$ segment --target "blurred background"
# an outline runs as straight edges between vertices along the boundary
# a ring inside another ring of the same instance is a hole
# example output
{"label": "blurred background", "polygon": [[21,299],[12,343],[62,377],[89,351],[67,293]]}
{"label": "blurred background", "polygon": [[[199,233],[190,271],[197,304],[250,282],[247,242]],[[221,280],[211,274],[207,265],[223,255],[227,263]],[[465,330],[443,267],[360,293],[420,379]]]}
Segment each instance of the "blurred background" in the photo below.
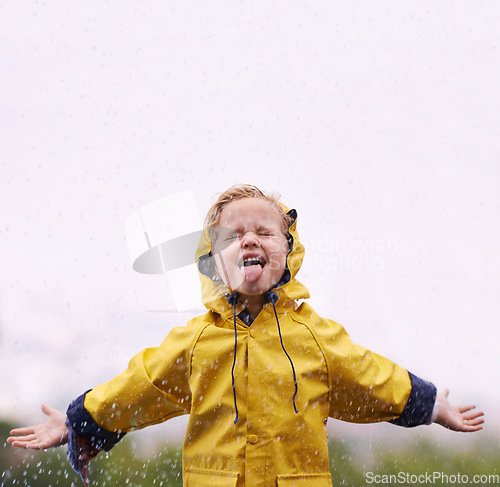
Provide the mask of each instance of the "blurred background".
{"label": "blurred background", "polygon": [[[298,279],[311,291],[310,303],[321,315],[342,323],[355,342],[385,355],[417,375],[449,389],[452,403],[474,403],[487,413],[484,431],[471,435],[452,433],[434,425],[409,431],[388,424],[359,426],[332,421],[329,425],[336,475],[348,475],[351,458],[359,480],[334,479],[357,486],[372,464],[411,461],[416,468],[430,469],[425,452],[454,474],[467,457],[484,475],[500,464],[498,432],[499,311],[500,181],[500,6],[497,1],[347,2],[160,2],[2,2],[0,9],[1,112],[0,123],[0,414],[3,444],[11,426],[42,422],[41,402],[64,410],[74,397],[119,373],[139,349],[159,344],[171,329],[204,312],[200,306],[177,313],[171,285],[165,277],[134,273],[125,240],[125,222],[130,214],[153,201],[180,191],[192,190],[202,218],[218,193],[235,183],[249,183],[282,195],[282,202],[299,210],[298,229],[307,251]],[[172,448],[159,464],[176,466],[186,420],[179,418],[137,434],[121,448],[153,462],[165,446]],[[18,452],[4,445],[1,459],[5,486],[34,465],[41,484],[48,457]],[[127,477],[133,486],[141,484],[131,472]]]}

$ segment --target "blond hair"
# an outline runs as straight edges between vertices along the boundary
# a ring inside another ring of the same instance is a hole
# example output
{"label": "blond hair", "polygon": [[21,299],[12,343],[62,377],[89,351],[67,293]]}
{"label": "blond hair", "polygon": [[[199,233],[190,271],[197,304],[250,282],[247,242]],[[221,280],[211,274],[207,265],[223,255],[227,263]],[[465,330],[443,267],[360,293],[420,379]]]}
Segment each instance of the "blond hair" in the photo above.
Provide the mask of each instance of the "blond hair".
{"label": "blond hair", "polygon": [[246,184],[236,184],[220,194],[217,200],[208,211],[205,221],[205,227],[210,228],[218,225],[223,208],[233,201],[235,201],[246,198],[258,198],[269,202],[278,213],[282,221],[283,233],[287,235],[289,227],[293,222],[293,218],[287,214],[279,203],[279,194],[268,195],[255,186]]}

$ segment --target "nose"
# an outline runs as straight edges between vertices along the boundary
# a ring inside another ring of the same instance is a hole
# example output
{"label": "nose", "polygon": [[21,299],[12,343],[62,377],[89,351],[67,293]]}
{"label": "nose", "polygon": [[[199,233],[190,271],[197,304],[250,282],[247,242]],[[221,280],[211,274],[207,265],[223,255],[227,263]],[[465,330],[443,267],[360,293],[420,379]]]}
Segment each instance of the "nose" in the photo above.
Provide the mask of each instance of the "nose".
{"label": "nose", "polygon": [[252,232],[248,232],[243,235],[243,236],[241,244],[243,248],[256,247],[260,247],[261,245],[257,235]]}

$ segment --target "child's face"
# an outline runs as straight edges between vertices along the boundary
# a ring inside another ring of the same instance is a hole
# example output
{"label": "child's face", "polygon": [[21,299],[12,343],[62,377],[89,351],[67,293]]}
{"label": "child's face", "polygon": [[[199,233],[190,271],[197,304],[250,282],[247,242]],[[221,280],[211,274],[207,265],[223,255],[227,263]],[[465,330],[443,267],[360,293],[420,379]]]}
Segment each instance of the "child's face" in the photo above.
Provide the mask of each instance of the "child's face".
{"label": "child's face", "polygon": [[281,278],[285,269],[288,250],[288,243],[283,231],[282,220],[277,211],[270,202],[257,198],[245,198],[231,202],[226,205],[221,212],[217,232],[213,247],[218,273],[229,288],[243,295],[252,296],[262,295],[276,284]]}

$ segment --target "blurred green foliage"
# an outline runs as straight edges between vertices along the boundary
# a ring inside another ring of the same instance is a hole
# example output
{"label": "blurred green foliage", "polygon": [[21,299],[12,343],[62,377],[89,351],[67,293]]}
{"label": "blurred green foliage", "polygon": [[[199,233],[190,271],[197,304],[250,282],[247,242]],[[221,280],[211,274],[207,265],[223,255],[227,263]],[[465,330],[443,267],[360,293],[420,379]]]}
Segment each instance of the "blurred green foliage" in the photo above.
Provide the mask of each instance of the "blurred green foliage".
{"label": "blurred green foliage", "polygon": [[[477,485],[500,486],[500,441],[478,439],[473,442],[468,441],[466,447],[459,442],[453,443],[454,435],[462,435],[450,432],[450,442],[422,439],[412,442],[397,442],[393,444],[387,439],[364,445],[359,440],[349,439],[329,441],[330,464],[334,486],[353,486],[386,485],[432,485],[441,487],[445,485]],[[490,476],[487,482],[472,483],[475,475],[482,476]],[[384,477],[392,476],[398,481],[384,482]],[[469,483],[460,483],[457,477],[458,473],[462,479],[467,478]],[[416,477],[422,479],[418,482],[408,482]],[[435,474],[439,474],[439,478],[428,481]]]}
{"label": "blurred green foliage", "polygon": [[[345,486],[388,485],[367,482],[367,472],[376,475],[396,475],[400,472],[415,475],[431,472],[442,472],[447,475],[465,474],[471,479],[475,474],[500,475],[500,445],[490,440],[475,443],[465,449],[456,447],[452,442],[454,437],[450,435],[451,443],[434,442],[423,440],[401,444],[392,444],[385,440],[367,444],[359,440],[346,438],[333,440],[329,443],[330,462],[334,486]],[[90,463],[89,477],[93,486],[98,487],[124,485],[139,487],[182,487],[182,453],[180,447],[168,446],[156,453],[154,448],[148,448],[150,455],[141,454],[142,446],[134,444],[133,435],[129,435],[108,454],[101,454]],[[71,468],[66,458],[65,447],[43,452],[17,449],[5,443],[12,425],[0,422],[1,445],[0,450],[0,486],[50,487],[57,486],[84,486],[79,477]],[[489,481],[487,485],[500,485]]]}

